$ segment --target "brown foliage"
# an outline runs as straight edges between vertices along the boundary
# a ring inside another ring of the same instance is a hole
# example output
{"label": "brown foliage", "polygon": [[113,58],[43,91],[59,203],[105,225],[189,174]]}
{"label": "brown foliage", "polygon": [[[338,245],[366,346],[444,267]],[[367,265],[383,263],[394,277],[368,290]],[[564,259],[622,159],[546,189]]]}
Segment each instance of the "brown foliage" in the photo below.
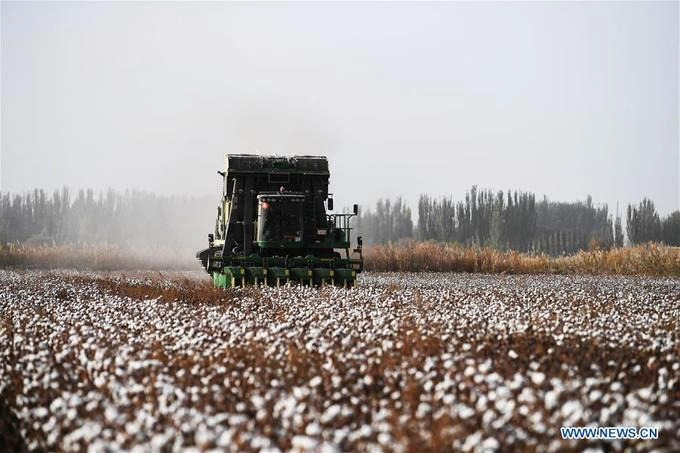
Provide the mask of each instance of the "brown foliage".
{"label": "brown foliage", "polygon": [[125,278],[105,278],[98,281],[99,286],[108,293],[124,296],[135,300],[156,299],[161,299],[169,302],[180,301],[188,303],[197,303],[201,304],[223,302],[231,299],[231,293],[220,288],[215,288],[211,281],[201,281],[189,279],[175,280],[168,282],[163,282],[163,275],[159,273],[158,278],[149,281],[135,282]]}
{"label": "brown foliage", "polygon": [[599,250],[581,251],[574,255],[554,258],[541,254],[533,255],[512,251],[504,252],[489,248],[465,247],[459,245],[428,242],[411,242],[402,244],[369,247],[366,251],[366,269],[370,271],[387,272],[451,272],[527,274],[550,273],[618,274],[627,275],[680,276],[680,248],[670,247],[652,243],[633,247]]}

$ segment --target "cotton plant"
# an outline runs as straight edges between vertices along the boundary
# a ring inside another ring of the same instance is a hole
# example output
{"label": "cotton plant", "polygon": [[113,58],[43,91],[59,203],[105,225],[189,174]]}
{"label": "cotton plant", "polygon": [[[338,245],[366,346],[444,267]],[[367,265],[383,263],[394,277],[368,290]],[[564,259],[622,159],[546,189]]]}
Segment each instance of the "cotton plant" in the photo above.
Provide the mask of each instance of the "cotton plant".
{"label": "cotton plant", "polygon": [[285,451],[410,450],[423,446],[436,449],[474,451],[534,448],[546,451],[594,446],[586,441],[561,441],[559,427],[626,424],[659,427],[663,436],[657,441],[639,441],[638,448],[680,449],[680,415],[675,396],[680,384],[680,330],[680,281],[665,278],[586,276],[503,276],[456,274],[363,274],[353,289],[295,287],[213,290],[198,276],[168,273],[161,277],[147,273],[114,274],[70,271],[0,271],[0,361],[0,393],[18,419],[17,429],[30,447],[51,450],[233,450]]}

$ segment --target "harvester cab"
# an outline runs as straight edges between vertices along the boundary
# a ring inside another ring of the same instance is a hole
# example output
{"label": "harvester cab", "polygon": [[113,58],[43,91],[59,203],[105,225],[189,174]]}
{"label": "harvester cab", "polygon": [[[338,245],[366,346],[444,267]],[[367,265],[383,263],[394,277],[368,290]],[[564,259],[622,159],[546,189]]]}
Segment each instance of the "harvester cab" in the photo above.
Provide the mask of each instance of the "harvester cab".
{"label": "harvester cab", "polygon": [[208,248],[198,252],[197,256],[217,287],[227,287],[264,284],[276,286],[289,282],[317,286],[328,284],[347,287],[353,286],[357,275],[363,268],[361,238],[357,238],[357,247],[350,252],[351,234],[350,219],[358,213],[358,206],[354,205],[353,214],[329,214],[333,209],[333,200],[328,191],[329,172],[327,158],[315,156],[300,156],[284,157],[228,154],[226,158],[226,171],[218,172],[223,180],[223,193],[218,207],[214,234],[208,234]]}

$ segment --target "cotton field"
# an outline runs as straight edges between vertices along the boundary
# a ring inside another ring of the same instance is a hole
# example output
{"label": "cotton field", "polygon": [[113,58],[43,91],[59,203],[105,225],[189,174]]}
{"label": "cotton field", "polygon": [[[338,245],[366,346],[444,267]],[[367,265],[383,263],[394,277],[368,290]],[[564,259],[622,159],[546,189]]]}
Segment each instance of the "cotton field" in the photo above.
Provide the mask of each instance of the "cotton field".
{"label": "cotton field", "polygon": [[[267,288],[216,290],[199,273],[116,273],[0,271],[0,427],[11,449],[164,451],[171,450],[292,451],[385,451],[608,450],[680,450],[680,279],[583,276],[497,276],[462,274],[364,274],[355,289]],[[658,427],[658,440],[565,441],[560,434],[560,426],[613,426]]]}

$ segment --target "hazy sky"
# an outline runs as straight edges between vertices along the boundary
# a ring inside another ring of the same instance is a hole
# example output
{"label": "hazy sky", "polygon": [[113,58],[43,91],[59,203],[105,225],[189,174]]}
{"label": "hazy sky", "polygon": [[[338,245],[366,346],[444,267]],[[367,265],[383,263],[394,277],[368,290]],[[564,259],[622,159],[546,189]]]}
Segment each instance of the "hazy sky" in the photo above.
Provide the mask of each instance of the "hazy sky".
{"label": "hazy sky", "polygon": [[419,193],[461,197],[472,184],[497,189],[527,189],[556,200],[584,199],[590,193],[596,202],[608,202],[611,208],[649,195],[663,213],[679,208],[678,3],[274,3],[1,3],[1,37],[2,109],[1,190],[18,191],[38,187],[140,188],[160,193],[218,194],[224,152],[329,155],[332,187],[338,207],[402,194],[415,209]]}

